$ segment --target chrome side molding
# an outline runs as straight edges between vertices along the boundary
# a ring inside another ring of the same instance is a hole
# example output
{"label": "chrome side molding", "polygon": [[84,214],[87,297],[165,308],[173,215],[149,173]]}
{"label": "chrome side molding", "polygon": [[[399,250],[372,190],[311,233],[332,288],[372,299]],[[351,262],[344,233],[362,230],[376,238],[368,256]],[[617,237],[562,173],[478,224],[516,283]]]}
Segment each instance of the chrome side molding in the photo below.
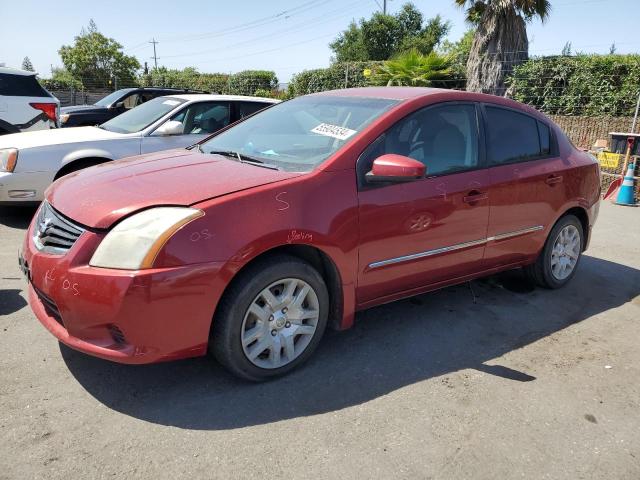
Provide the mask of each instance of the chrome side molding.
{"label": "chrome side molding", "polygon": [[514,231],[508,232],[485,238],[430,250],[413,254],[393,258],[374,262],[368,265],[368,269],[374,269],[394,264],[406,262],[431,256],[438,255],[485,244],[489,242],[503,240],[531,233],[542,230],[544,227],[540,225]]}

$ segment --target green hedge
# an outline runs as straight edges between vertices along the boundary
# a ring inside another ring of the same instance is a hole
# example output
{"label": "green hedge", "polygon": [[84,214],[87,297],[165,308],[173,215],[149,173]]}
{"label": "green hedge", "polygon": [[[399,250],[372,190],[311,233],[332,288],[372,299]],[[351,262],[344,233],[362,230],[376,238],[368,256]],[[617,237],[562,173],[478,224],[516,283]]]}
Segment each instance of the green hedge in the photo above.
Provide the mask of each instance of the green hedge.
{"label": "green hedge", "polygon": [[189,67],[182,70],[172,69],[168,69],[164,67],[160,67],[140,76],[139,79],[141,86],[154,86],[179,88],[200,90],[210,92],[221,92],[227,87],[229,75],[221,73],[200,73],[194,67]]}
{"label": "green hedge", "polygon": [[229,78],[228,93],[239,95],[255,95],[255,91],[274,91],[278,85],[278,79],[273,71],[255,70],[247,70],[232,74]]}
{"label": "green hedge", "polygon": [[308,70],[304,71],[293,76],[288,87],[288,96],[291,97],[317,92],[345,88],[368,86],[370,77],[365,76],[365,70],[375,71],[376,67],[380,66],[383,62],[344,62],[342,63],[336,63],[327,68]]}
{"label": "green hedge", "polygon": [[194,67],[189,67],[182,70],[170,69],[162,67],[153,70],[148,74],[140,76],[139,81],[142,86],[156,86],[191,89],[201,90],[209,92],[242,95],[254,95],[257,90],[271,92],[277,88],[278,80],[274,72],[258,70],[248,70],[229,75],[222,73],[200,73]]}
{"label": "green hedge", "polygon": [[589,55],[582,54],[574,56],[544,57],[534,58],[515,68],[513,75],[508,81],[511,87],[513,98],[518,101],[529,104],[550,114],[573,115],[612,115],[616,116],[633,115],[640,87],[640,55]]}

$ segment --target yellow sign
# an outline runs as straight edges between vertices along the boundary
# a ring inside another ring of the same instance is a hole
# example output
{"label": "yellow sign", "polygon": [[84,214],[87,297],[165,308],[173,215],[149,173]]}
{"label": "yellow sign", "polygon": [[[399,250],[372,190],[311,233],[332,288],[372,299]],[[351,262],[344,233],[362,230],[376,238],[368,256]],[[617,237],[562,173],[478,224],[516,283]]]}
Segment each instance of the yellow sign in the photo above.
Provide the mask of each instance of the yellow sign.
{"label": "yellow sign", "polygon": [[602,168],[617,168],[621,157],[621,154],[603,151],[599,153],[597,158]]}

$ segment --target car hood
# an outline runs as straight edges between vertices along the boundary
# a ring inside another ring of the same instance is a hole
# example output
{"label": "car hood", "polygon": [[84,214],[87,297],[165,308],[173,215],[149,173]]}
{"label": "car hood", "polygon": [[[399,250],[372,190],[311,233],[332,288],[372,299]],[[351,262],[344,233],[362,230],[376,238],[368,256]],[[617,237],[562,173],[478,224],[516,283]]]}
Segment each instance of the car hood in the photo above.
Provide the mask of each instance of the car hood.
{"label": "car hood", "polygon": [[109,109],[105,108],[107,107],[103,107],[96,105],[78,105],[74,106],[61,107],[60,111],[62,113],[67,113],[86,112],[84,113],[93,112],[103,112]]}
{"label": "car hood", "polygon": [[28,132],[24,132],[0,136],[0,148],[15,148],[22,149],[87,141],[97,141],[123,137],[124,135],[120,133],[112,132],[95,127],[74,127],[72,128],[41,130]]}
{"label": "car hood", "polygon": [[76,222],[91,228],[107,228],[120,219],[132,213],[152,206],[171,205],[187,206],[219,196],[303,175],[299,173],[279,171],[242,163],[217,155],[212,155],[184,149],[176,149],[109,162],[69,174],[53,184],[46,193],[47,200],[60,212]]}

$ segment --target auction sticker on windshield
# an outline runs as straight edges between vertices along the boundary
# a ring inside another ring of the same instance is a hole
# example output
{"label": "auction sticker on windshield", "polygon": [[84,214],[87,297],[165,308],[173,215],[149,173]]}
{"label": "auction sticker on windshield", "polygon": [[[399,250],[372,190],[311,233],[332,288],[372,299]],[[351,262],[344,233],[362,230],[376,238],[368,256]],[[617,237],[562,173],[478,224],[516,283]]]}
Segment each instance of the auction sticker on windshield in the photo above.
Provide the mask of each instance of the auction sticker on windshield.
{"label": "auction sticker on windshield", "polygon": [[346,140],[357,132],[354,130],[330,124],[323,123],[310,130],[313,132],[318,134],[327,136],[335,138],[341,140]]}

